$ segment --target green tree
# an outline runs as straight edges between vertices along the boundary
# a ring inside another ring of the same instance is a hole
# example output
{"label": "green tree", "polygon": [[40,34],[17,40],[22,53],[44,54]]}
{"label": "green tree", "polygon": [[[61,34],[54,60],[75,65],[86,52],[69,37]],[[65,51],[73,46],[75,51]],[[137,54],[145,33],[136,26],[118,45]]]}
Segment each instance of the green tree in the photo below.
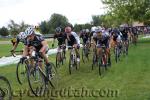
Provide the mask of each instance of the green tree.
{"label": "green tree", "polygon": [[9,22],[8,26],[10,34],[14,36],[18,34],[20,30],[19,29],[19,25],[12,20],[10,20],[10,24]]}
{"label": "green tree", "polygon": [[73,26],[68,22],[68,19],[64,16],[63,15],[54,13],[54,15],[53,13],[48,21],[42,21],[39,26],[41,33],[45,34],[49,34],[47,33],[52,34],[54,33],[56,28],[59,27],[63,28],[62,29],[63,32],[64,30],[64,28],[69,25],[69,26]]}
{"label": "green tree", "polygon": [[9,34],[9,32],[7,28],[3,27],[0,29],[0,35],[4,36],[8,36]]}
{"label": "green tree", "polygon": [[15,23],[13,20],[10,20],[10,24],[9,22],[8,26],[10,34],[14,36],[18,34],[20,32],[25,31],[25,29],[30,25],[25,24],[23,20],[20,24]]}
{"label": "green tree", "polygon": [[42,21],[44,22],[41,22],[40,26],[39,24],[40,32],[43,34],[48,34],[49,30],[50,27],[48,27],[48,23],[46,21]]}
{"label": "green tree", "polygon": [[55,14],[52,14],[49,21],[48,20],[49,33],[54,33],[55,28],[57,27],[61,27],[63,30],[67,25],[71,25],[68,21],[68,19],[64,16],[63,15],[54,13]]}
{"label": "green tree", "polygon": [[93,15],[92,18],[92,22],[91,23],[95,26],[100,26],[102,23],[100,19],[100,15]]}
{"label": "green tree", "polygon": [[79,24],[75,24],[74,27],[74,31],[76,32],[80,32],[82,29],[83,25]]}
{"label": "green tree", "polygon": [[149,20],[150,16],[150,4],[149,0],[101,0],[103,3],[104,4],[108,7],[109,10],[108,11],[112,13],[117,19],[119,21],[123,23],[132,24],[133,21],[137,21],[144,22]]}

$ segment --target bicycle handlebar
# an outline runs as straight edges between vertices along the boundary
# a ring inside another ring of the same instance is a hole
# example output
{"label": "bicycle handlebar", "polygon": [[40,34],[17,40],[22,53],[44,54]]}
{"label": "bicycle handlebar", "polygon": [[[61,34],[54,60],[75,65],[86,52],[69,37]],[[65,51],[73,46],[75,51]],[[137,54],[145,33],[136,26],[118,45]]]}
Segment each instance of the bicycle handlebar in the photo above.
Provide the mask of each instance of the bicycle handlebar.
{"label": "bicycle handlebar", "polygon": [[12,56],[15,57],[16,57],[16,54],[14,53],[19,52],[23,52],[23,50],[18,50],[20,51],[10,51]]}

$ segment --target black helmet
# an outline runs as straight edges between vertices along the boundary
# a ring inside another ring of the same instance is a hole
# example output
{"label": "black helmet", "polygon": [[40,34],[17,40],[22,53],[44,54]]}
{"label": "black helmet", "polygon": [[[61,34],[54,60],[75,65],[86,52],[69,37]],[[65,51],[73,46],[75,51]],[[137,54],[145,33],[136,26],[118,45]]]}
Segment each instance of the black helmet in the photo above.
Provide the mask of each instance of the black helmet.
{"label": "black helmet", "polygon": [[61,32],[61,28],[59,27],[58,26],[55,30],[56,33],[60,33]]}

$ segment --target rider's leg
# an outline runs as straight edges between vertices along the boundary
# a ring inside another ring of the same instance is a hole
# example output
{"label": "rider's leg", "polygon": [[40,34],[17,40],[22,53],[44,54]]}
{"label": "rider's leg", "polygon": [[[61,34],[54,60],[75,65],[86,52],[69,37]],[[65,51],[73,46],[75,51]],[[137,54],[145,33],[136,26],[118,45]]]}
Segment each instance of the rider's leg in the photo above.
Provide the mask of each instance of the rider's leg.
{"label": "rider's leg", "polygon": [[108,64],[111,64],[111,58],[110,49],[108,48],[106,48],[106,59],[108,59]]}
{"label": "rider's leg", "polygon": [[99,57],[101,57],[102,52],[102,48],[101,48],[100,44],[98,44],[97,49],[97,61]]}
{"label": "rider's leg", "polygon": [[80,61],[80,56],[79,49],[81,47],[77,44],[75,44],[74,47],[75,47],[75,51],[77,56],[77,60]]}
{"label": "rider's leg", "polygon": [[[46,74],[49,80],[49,78],[53,76],[52,75],[51,71],[52,67],[46,54],[47,50],[48,52],[48,47],[44,47],[46,48],[41,52],[40,53],[40,54],[43,58],[46,64]],[[50,76],[49,77],[49,75],[50,75]]]}

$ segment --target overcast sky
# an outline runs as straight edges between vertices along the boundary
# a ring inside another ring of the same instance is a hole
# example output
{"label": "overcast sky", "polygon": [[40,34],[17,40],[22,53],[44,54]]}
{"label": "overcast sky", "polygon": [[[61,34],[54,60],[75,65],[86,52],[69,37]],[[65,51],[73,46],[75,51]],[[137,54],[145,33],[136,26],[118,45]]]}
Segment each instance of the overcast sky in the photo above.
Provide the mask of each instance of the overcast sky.
{"label": "overcast sky", "polygon": [[14,20],[15,22],[19,23],[22,21],[23,21],[28,24],[34,25],[38,25],[41,21],[48,20],[53,13],[58,13],[63,15],[67,17],[68,18],[70,23],[74,24],[76,23],[81,24],[92,21],[91,20],[91,16],[94,15],[99,15],[104,13],[104,10],[100,8],[104,7],[103,6],[101,2],[101,0],[0,0],[0,27],[5,26],[9,23],[10,19]]}

